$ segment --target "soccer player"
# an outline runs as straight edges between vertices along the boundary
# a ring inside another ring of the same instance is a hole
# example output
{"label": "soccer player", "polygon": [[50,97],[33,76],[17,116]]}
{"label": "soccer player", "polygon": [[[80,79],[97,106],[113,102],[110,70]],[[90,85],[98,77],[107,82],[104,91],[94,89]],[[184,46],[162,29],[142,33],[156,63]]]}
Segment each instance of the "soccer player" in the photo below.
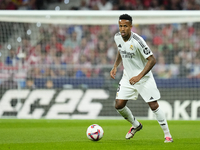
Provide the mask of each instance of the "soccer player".
{"label": "soccer player", "polygon": [[152,67],[156,64],[156,61],[151,50],[143,39],[137,34],[131,31],[132,25],[132,17],[127,14],[124,14],[119,17],[119,28],[120,32],[116,33],[114,37],[115,42],[118,48],[118,51],[114,65],[110,73],[111,78],[115,79],[115,76],[117,71],[117,67],[122,61],[124,69],[122,78],[119,83],[119,86],[116,95],[115,107],[119,114],[120,114],[128,121],[132,124],[132,126],[129,131],[126,135],[126,139],[132,138],[136,132],[142,129],[142,124],[133,116],[131,110],[126,106],[127,100],[136,100],[139,94],[149,106],[155,115],[157,120],[161,127],[164,133],[165,141],[163,142],[168,143],[173,142],[173,140],[169,130],[165,115],[159,106],[157,102],[160,98],[160,93],[155,82],[153,75],[151,71]]}

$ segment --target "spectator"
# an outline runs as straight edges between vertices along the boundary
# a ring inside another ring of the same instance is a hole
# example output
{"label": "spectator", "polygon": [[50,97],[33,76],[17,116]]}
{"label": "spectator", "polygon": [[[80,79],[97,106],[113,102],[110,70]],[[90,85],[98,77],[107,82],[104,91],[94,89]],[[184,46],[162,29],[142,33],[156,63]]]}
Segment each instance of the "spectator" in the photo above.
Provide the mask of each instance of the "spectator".
{"label": "spectator", "polygon": [[34,48],[34,51],[33,49],[32,54],[31,52],[29,56],[27,56],[27,61],[29,65],[32,65],[39,64],[41,58],[42,52],[41,48],[41,44],[37,44]]}
{"label": "spectator", "polygon": [[58,52],[62,52],[63,51],[63,47],[61,43],[57,41],[57,39],[55,35],[53,35],[50,39],[50,41],[45,47],[46,52],[49,52],[51,48],[52,49],[55,49],[57,53]]}
{"label": "spectator", "polygon": [[5,64],[5,65],[10,66],[16,66],[18,63],[19,59],[16,55],[15,51],[12,49],[9,51],[9,55],[6,57]]}
{"label": "spectator", "polygon": [[189,71],[189,66],[185,64],[182,58],[180,58],[180,62],[181,60],[180,64],[179,73],[179,77],[182,78],[188,77]]}
{"label": "spectator", "polygon": [[17,10],[18,8],[18,6],[11,0],[1,0],[0,3],[0,10]]}
{"label": "spectator", "polygon": [[[118,9],[121,10],[132,10],[137,9],[135,7],[137,6],[133,4],[132,5],[131,1],[127,1],[127,0],[126,1],[120,0],[119,1]],[[115,5],[115,7],[116,7],[116,6]]]}
{"label": "spectator", "polygon": [[156,61],[158,61],[156,65],[154,66],[153,70],[155,74],[155,76],[159,78],[163,78],[166,79],[171,77],[171,73],[168,67],[169,66],[165,64],[165,60],[164,56],[159,56],[158,60]]}
{"label": "spectator", "polygon": [[45,88],[49,89],[53,89],[54,88],[54,84],[52,80],[48,79],[45,84]]}
{"label": "spectator", "polygon": [[30,76],[36,78],[42,78],[43,77],[41,72],[43,71],[38,67],[33,67],[35,68],[31,68],[29,71],[27,76]]}
{"label": "spectator", "polygon": [[[22,40],[21,44],[17,49],[17,54],[19,58],[20,56],[21,55],[28,56],[32,53],[34,49],[31,45],[30,42],[30,38],[28,37],[23,37]],[[30,27],[25,27],[28,28]]]}
{"label": "spectator", "polygon": [[73,50],[73,57],[74,63],[78,63],[78,62],[80,55],[87,55],[85,56],[89,55],[90,49],[94,46],[89,42],[87,41],[86,37],[83,37],[80,44]]}
{"label": "spectator", "polygon": [[77,33],[74,31],[71,36],[71,37],[66,39],[64,42],[63,46],[66,48],[66,47],[70,47],[74,49],[75,47],[79,45],[79,42],[77,37]]}
{"label": "spectator", "polygon": [[76,72],[76,77],[90,77],[91,75],[91,63],[88,61],[86,56],[85,55],[81,55],[80,58],[79,65],[80,63],[81,67],[80,66]]}
{"label": "spectator", "polygon": [[36,87],[34,83],[34,82],[33,78],[27,78],[26,81],[26,87],[24,88],[31,89],[35,89]]}
{"label": "spectator", "polygon": [[48,65],[52,64],[53,60],[51,57],[50,58],[47,52],[42,52],[40,58],[39,62],[37,63],[39,64]]}
{"label": "spectator", "polygon": [[97,65],[98,63],[97,62],[96,55],[98,54],[96,54],[94,49],[90,49],[87,55],[87,57],[89,61],[91,64],[92,65]]}
{"label": "spectator", "polygon": [[181,60],[179,56],[175,56],[171,58],[175,60],[172,61],[175,62],[171,64],[170,63],[169,68],[171,75],[172,78],[176,78],[180,76],[180,68],[181,70],[180,66]]}
{"label": "spectator", "polygon": [[73,49],[71,47],[68,47],[64,48],[64,50],[61,56],[61,63],[64,64],[74,64],[74,57],[73,59],[74,56],[72,52],[73,52]]}
{"label": "spectator", "polygon": [[145,2],[147,3],[144,3],[146,7],[150,9],[151,10],[160,10],[160,7],[159,0],[152,0],[150,1],[146,0]]}
{"label": "spectator", "polygon": [[156,27],[156,32],[153,38],[153,44],[158,46],[162,44],[163,42],[163,37],[162,28],[159,26]]}
{"label": "spectator", "polygon": [[61,59],[62,53],[63,52],[56,52],[56,53],[53,60],[53,64],[57,66],[61,65],[62,63]]}
{"label": "spectator", "polygon": [[166,65],[167,64],[171,64],[174,58],[172,58],[170,54],[171,50],[168,45],[163,45],[162,48],[162,53],[164,56]]}
{"label": "spectator", "polygon": [[36,0],[35,3],[35,5],[36,9],[41,10],[45,10],[46,9],[45,4],[49,1],[43,0]]}
{"label": "spectator", "polygon": [[89,8],[92,10],[96,10],[92,8],[96,7],[98,10],[97,3],[99,0],[88,0],[89,2],[88,1]]}
{"label": "spectator", "polygon": [[4,81],[0,86],[1,89],[17,89],[18,88],[18,84],[15,80],[14,82],[14,73],[12,73],[8,79],[9,80]]}
{"label": "spectator", "polygon": [[167,10],[183,10],[183,6],[181,5],[184,3],[180,2],[183,0],[170,0],[168,6],[167,5]]}
{"label": "spectator", "polygon": [[88,8],[87,3],[85,0],[81,0],[80,10],[89,10],[89,6]]}
{"label": "spectator", "polygon": [[97,6],[99,10],[112,10],[113,6],[111,2],[108,1],[110,0],[100,0],[98,1],[97,2]]}
{"label": "spectator", "polygon": [[18,8],[18,9],[23,10],[32,10],[36,9],[36,0],[21,0],[23,1],[19,1],[21,2],[17,4],[19,5]]}
{"label": "spectator", "polygon": [[53,69],[49,67],[45,67],[44,69],[43,67],[42,74],[43,72],[43,76],[44,78],[48,77],[53,78],[57,77],[57,76],[54,69]]}
{"label": "spectator", "polygon": [[[101,76],[105,78],[106,79],[110,79],[110,68],[105,67],[101,67],[103,68],[100,68],[99,76]],[[101,65],[105,65],[108,64],[107,59],[104,57],[102,57],[100,61],[101,61]]]}
{"label": "spectator", "polygon": [[114,55],[115,57],[116,55],[116,50],[117,48],[115,43],[112,43],[108,49],[107,53],[107,57],[109,61],[109,65],[110,64],[114,63],[115,59]]}
{"label": "spectator", "polygon": [[59,69],[58,71],[58,75],[59,77],[63,77],[66,78],[68,76],[66,72],[66,69]]}
{"label": "spectator", "polygon": [[86,77],[86,75],[85,68],[81,67],[82,68],[78,68],[75,75],[76,78]]}
{"label": "spectator", "polygon": [[0,55],[0,67],[3,67],[4,66],[4,62],[2,61],[2,57]]}
{"label": "spectator", "polygon": [[194,63],[190,68],[190,72],[188,76],[188,78],[200,78],[200,61],[199,57],[197,57],[194,59]]}

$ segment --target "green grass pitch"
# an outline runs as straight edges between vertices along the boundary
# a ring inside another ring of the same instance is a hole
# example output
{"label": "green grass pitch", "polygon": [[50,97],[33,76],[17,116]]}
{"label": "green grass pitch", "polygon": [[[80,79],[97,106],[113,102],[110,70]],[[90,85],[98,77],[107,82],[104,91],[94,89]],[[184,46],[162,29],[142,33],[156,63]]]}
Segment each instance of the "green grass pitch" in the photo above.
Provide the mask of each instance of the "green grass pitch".
{"label": "green grass pitch", "polygon": [[[152,121],[145,120],[139,120],[143,125],[143,129],[136,133],[136,135],[130,140],[125,140],[125,135],[128,131],[131,125],[125,120],[42,120],[37,120],[0,119],[0,150],[150,150],[200,150],[200,121],[168,121],[168,122],[174,141],[173,143],[164,143],[164,136],[162,131],[156,120],[150,120]],[[99,124],[104,130],[104,136],[100,141],[94,142],[87,139],[86,132],[87,127],[92,124]]]}

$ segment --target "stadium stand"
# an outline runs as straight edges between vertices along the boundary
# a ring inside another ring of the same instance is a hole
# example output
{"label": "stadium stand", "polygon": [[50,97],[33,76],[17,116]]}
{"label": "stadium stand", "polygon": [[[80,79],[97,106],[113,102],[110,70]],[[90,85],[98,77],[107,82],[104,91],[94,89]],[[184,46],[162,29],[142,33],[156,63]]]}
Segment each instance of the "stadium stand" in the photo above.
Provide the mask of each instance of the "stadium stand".
{"label": "stadium stand", "polygon": [[200,1],[198,0],[25,0],[27,1],[19,0],[0,0],[1,4],[0,6],[0,10],[199,10],[200,8]]}

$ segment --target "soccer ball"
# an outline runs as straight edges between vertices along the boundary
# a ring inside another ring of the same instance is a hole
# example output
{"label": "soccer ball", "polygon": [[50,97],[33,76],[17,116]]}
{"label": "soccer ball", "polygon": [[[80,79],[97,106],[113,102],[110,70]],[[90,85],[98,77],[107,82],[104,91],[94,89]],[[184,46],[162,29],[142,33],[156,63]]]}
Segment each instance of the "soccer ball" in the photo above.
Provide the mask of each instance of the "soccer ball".
{"label": "soccer ball", "polygon": [[102,127],[97,124],[94,124],[90,125],[87,129],[86,136],[87,134],[88,139],[89,139],[93,141],[99,141],[103,136],[104,135],[104,131],[103,131]]}

